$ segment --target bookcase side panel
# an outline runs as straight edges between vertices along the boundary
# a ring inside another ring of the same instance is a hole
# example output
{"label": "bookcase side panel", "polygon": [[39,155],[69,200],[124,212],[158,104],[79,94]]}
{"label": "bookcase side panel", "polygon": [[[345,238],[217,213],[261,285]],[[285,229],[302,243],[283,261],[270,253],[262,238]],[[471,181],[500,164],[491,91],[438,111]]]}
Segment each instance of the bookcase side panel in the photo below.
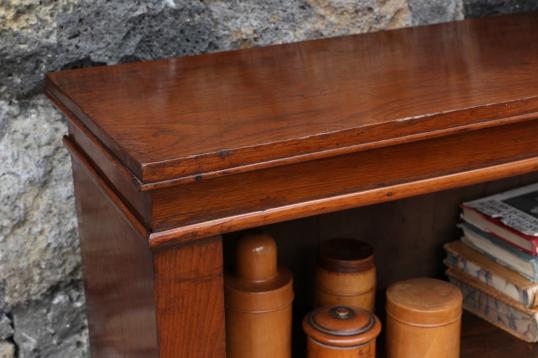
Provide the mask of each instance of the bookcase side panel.
{"label": "bookcase side panel", "polygon": [[153,263],[152,256],[146,241],[130,224],[111,199],[103,191],[77,159],[73,157],[73,169],[85,290],[90,339],[91,358],[102,357],[159,357],[159,351],[155,315]]}

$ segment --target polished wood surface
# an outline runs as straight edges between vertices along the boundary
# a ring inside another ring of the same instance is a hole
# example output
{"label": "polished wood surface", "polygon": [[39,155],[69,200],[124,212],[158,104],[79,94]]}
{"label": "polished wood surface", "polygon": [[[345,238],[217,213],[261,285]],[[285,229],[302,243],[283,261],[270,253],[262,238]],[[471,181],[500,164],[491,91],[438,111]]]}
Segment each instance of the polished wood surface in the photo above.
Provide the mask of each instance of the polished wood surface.
{"label": "polished wood surface", "polygon": [[332,155],[336,152],[361,150],[363,146],[378,146],[414,140],[476,125],[495,125],[496,120],[538,111],[538,15],[524,14],[405,29],[206,55],[60,72],[47,75],[46,91],[73,112],[105,146],[112,153],[143,182],[150,183],[187,177],[191,180],[202,180],[207,173],[216,172],[222,175],[239,170],[251,170],[264,166]]}
{"label": "polished wood surface", "polygon": [[169,239],[195,238],[206,230],[215,230],[219,233],[247,228],[264,224],[385,201],[400,199],[409,196],[484,181],[538,169],[538,120],[479,130],[393,146],[285,166],[227,176],[153,191],[151,195],[153,231],[171,230],[171,234],[151,242],[153,246]]}
{"label": "polished wood surface", "polygon": [[222,245],[221,237],[213,237],[193,243],[154,251],[155,290],[158,332],[160,347],[160,357],[173,358],[177,357],[216,358],[225,358],[224,298],[223,281]]}
{"label": "polished wood surface", "polygon": [[[348,236],[366,240],[376,249],[378,289],[377,313],[383,312],[383,290],[395,281],[416,276],[442,276],[442,244],[456,238],[457,205],[463,200],[538,179],[538,76],[538,13],[476,20],[207,55],[53,73],[46,80],[46,94],[69,119],[69,135],[64,139],[73,159],[92,353],[98,357],[224,357],[226,353],[225,305],[236,301],[224,298],[223,271],[232,259],[223,252],[221,234],[276,223],[269,231],[288,228],[276,236],[282,261],[299,277],[293,311],[300,317],[293,322],[295,353],[305,355],[300,320],[313,305],[315,259],[319,242],[333,237]],[[463,335],[463,357],[484,353],[498,358],[510,350],[492,347],[487,341],[498,339],[515,352],[534,354],[534,348],[514,341],[480,323],[470,323],[470,332]],[[255,276],[264,272],[249,271],[248,266],[241,270]],[[499,182],[490,181],[525,174]],[[250,306],[256,300],[242,300]]]}
{"label": "polished wood surface", "polygon": [[[534,66],[538,45],[520,45],[538,28],[538,13],[476,20],[249,50],[56,73],[49,76],[46,93],[69,118],[69,140],[124,203],[137,223],[145,227],[150,246],[172,245],[243,229],[422,194],[530,172],[538,168],[538,99],[535,95]],[[235,76],[243,71],[256,78],[257,72],[290,72],[289,76],[271,75],[272,80],[252,82],[282,96],[291,94],[281,88],[287,80],[290,91],[301,82],[304,96],[295,96],[282,107],[268,94],[262,97]],[[312,101],[308,93],[339,87],[312,102],[329,105],[329,101],[338,104],[331,119],[314,107],[298,116],[293,113]],[[199,102],[179,100],[184,92],[200,90],[210,74],[217,82],[206,86]],[[160,167],[152,180],[137,173],[137,166],[149,172]],[[207,120],[205,116],[217,109],[220,114],[219,120]],[[288,109],[293,112],[271,111],[266,100],[279,109]],[[370,44],[377,51],[358,51]],[[351,67],[360,64],[363,71],[349,71]],[[343,110],[360,114],[341,117]],[[440,45],[446,52],[432,51]],[[229,112],[220,107],[225,101]]]}
{"label": "polished wood surface", "polygon": [[73,168],[77,210],[79,221],[79,232],[89,328],[91,358],[136,357],[143,358],[160,357],[154,298],[154,288],[152,256],[144,236],[134,229],[118,207],[114,200],[96,181],[96,177],[92,176],[78,159],[74,157]]}
{"label": "polished wood surface", "polygon": [[147,241],[147,234],[117,196],[97,173],[85,157],[66,139],[65,143],[72,153],[84,277],[89,320],[91,351],[92,357],[205,357],[210,358],[225,357],[223,271],[221,237],[214,237],[188,244],[151,251]]}
{"label": "polished wood surface", "polygon": [[276,357],[291,358],[292,348],[292,334],[291,330],[292,320],[293,280],[288,270],[277,266],[278,259],[276,243],[270,234],[262,232],[247,233],[239,239],[236,247],[233,273],[228,274],[225,279],[226,321],[226,345],[228,358],[271,358]]}

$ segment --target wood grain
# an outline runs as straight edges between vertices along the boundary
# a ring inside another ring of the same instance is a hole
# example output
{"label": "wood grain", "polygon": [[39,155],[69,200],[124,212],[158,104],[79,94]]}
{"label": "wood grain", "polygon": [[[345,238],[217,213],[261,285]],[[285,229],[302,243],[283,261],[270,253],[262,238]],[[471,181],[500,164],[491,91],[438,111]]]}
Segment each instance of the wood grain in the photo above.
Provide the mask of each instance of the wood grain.
{"label": "wood grain", "polygon": [[[318,242],[345,230],[357,234],[375,247],[380,291],[396,280],[421,275],[442,276],[442,243],[456,238],[457,205],[464,200],[537,178],[538,173],[538,17],[538,13],[476,20],[175,59],[60,72],[46,76],[46,94],[69,118],[69,138],[64,140],[74,159],[74,171],[92,354],[98,357],[225,357],[225,348],[222,233],[390,201],[399,201],[272,226],[273,233],[286,228],[278,240],[282,261],[292,268],[298,290],[293,310],[302,317],[294,320],[294,352],[305,353],[298,322],[308,310],[314,295],[313,271]],[[535,348],[514,341],[486,325],[472,320],[463,337],[463,356],[505,357],[509,352],[532,355]],[[405,200],[400,199],[454,188],[459,189]],[[493,183],[489,181],[528,173],[523,177]]]}
{"label": "wood grain", "polygon": [[537,169],[538,159],[538,120],[438,138],[287,166],[207,180],[152,192],[152,217],[153,231],[163,231],[152,235],[152,245],[158,245],[169,239],[174,240],[196,237],[205,231],[219,233],[265,224],[390,200],[523,173]]}
{"label": "wood grain", "polygon": [[75,157],[73,164],[77,210],[79,221],[79,231],[90,338],[91,354],[93,358],[136,357],[144,358],[151,357],[159,357],[159,351],[156,321],[152,257],[146,239],[132,226],[105,190],[97,184]]}
{"label": "wood grain", "polygon": [[436,25],[206,55],[59,72],[47,75],[46,92],[60,102],[89,128],[111,153],[144,183],[157,182],[216,171],[224,173],[249,165],[364,144],[410,141],[418,134],[427,135],[488,122],[493,125],[500,119],[538,112],[538,43],[534,40],[538,29],[538,15],[534,13],[472,20]]}
{"label": "wood grain", "polygon": [[160,357],[173,358],[179,357],[214,358],[225,357],[224,295],[223,282],[222,243],[219,236],[189,244],[155,251],[154,256],[157,320],[160,348]]}

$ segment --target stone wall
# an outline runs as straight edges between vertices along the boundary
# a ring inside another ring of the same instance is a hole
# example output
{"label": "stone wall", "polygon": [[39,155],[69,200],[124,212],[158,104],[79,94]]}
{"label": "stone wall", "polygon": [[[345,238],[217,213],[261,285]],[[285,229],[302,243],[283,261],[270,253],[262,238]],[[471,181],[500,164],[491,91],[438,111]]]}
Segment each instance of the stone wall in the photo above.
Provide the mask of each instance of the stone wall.
{"label": "stone wall", "polygon": [[23,357],[87,357],[87,336],[69,158],[61,143],[61,138],[66,129],[64,119],[41,94],[43,76],[45,72],[69,68],[109,64],[248,47],[448,21],[479,16],[538,9],[538,0],[239,0],[217,1],[149,0],[145,1],[125,0],[0,0],[0,358]]}

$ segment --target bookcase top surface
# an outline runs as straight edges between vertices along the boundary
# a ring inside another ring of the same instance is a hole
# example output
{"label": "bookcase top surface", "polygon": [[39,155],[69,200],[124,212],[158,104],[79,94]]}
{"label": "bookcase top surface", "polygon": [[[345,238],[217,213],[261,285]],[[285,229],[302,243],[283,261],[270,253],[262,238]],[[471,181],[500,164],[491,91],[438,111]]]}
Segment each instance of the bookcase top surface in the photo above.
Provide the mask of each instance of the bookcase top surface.
{"label": "bookcase top surface", "polygon": [[175,180],[198,180],[205,175],[217,175],[323,157],[432,137],[482,126],[491,126],[532,116],[538,109],[538,13],[528,13],[350,36],[195,56],[57,72],[47,75],[46,92],[71,119],[84,125],[100,143],[144,184]]}

